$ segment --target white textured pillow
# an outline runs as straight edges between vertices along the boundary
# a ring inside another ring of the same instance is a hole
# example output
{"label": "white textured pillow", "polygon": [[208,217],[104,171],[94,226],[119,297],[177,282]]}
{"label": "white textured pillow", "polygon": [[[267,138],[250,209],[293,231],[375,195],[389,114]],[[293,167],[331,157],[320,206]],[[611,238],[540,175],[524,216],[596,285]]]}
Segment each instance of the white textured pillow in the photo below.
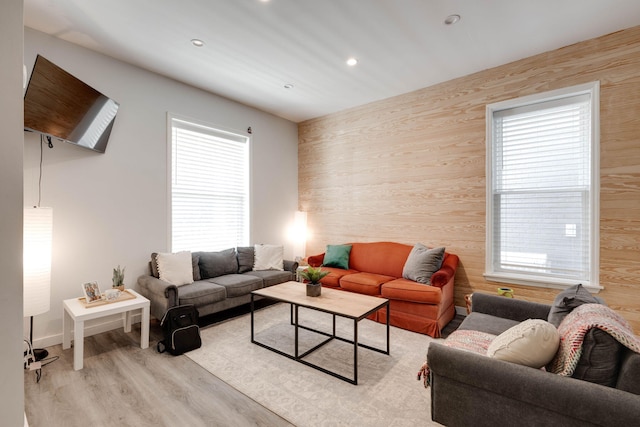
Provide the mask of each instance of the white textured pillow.
{"label": "white textured pillow", "polygon": [[259,245],[255,245],[254,250],[254,265],[253,270],[284,270],[283,255],[284,250],[282,246],[261,244]]}
{"label": "white textured pillow", "polygon": [[160,279],[177,286],[193,283],[193,272],[191,251],[183,251],[176,253],[158,253],[156,257],[159,275]]}
{"label": "white textured pillow", "polygon": [[544,366],[552,360],[559,348],[559,336],[557,328],[553,325],[546,321],[541,319],[529,319],[518,324],[507,330],[494,339],[488,348],[487,355],[493,358],[522,365],[536,368],[540,368]]}

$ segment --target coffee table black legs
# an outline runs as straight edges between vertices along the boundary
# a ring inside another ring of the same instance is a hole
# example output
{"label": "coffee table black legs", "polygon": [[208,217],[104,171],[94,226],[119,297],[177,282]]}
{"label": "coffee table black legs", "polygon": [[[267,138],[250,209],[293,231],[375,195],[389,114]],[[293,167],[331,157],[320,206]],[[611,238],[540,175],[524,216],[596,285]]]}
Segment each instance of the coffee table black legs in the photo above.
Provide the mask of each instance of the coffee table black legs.
{"label": "coffee table black legs", "polygon": [[[318,370],[355,385],[358,383],[358,347],[364,348],[384,354],[390,354],[390,324],[389,307],[388,302],[385,304],[358,318],[354,318],[334,313],[332,313],[332,333],[323,332],[300,324],[299,320],[299,309],[300,305],[294,303],[290,303],[290,322],[294,327],[294,354],[287,353],[255,340],[254,323],[254,296],[252,293],[251,298],[251,342],[265,348]],[[353,344],[353,379],[310,362],[304,359],[305,357],[334,339]],[[358,321],[383,307],[386,307],[386,350],[362,344],[358,342]],[[302,353],[299,350],[299,329],[303,329],[328,337],[312,348]],[[336,315],[353,320],[353,341],[336,335]],[[314,309],[311,306],[305,308]]]}

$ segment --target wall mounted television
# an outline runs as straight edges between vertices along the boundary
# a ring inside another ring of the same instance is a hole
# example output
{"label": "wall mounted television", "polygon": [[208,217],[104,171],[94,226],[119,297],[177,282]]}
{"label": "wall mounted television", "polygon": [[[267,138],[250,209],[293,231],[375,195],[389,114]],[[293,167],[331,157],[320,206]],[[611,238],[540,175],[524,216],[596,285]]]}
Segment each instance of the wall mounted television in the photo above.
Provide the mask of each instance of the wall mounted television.
{"label": "wall mounted television", "polygon": [[32,131],[102,153],[105,152],[118,109],[119,104],[65,71],[42,56],[38,55],[24,96],[24,130]]}

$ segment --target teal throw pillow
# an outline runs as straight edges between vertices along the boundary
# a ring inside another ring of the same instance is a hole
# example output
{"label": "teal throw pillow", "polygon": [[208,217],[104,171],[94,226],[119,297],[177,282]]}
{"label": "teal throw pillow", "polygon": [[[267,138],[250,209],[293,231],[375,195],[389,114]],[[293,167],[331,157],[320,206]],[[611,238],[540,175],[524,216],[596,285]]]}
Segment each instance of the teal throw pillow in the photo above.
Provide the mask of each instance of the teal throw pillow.
{"label": "teal throw pillow", "polygon": [[350,245],[328,245],[325,253],[323,262],[323,266],[330,267],[334,267],[344,269],[349,269],[349,257],[352,246]]}

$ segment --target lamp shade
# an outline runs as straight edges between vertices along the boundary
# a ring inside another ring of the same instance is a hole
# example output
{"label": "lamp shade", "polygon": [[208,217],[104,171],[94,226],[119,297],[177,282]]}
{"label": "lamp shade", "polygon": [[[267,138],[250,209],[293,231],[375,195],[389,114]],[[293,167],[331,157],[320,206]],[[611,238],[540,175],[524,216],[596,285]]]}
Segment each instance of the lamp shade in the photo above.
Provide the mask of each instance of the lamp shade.
{"label": "lamp shade", "polygon": [[294,240],[295,242],[294,255],[299,257],[304,258],[306,250],[307,230],[307,212],[301,211],[296,211],[294,218]]}
{"label": "lamp shade", "polygon": [[35,207],[24,209],[23,258],[23,316],[28,317],[48,312],[50,308],[50,288],[52,241],[52,208]]}

